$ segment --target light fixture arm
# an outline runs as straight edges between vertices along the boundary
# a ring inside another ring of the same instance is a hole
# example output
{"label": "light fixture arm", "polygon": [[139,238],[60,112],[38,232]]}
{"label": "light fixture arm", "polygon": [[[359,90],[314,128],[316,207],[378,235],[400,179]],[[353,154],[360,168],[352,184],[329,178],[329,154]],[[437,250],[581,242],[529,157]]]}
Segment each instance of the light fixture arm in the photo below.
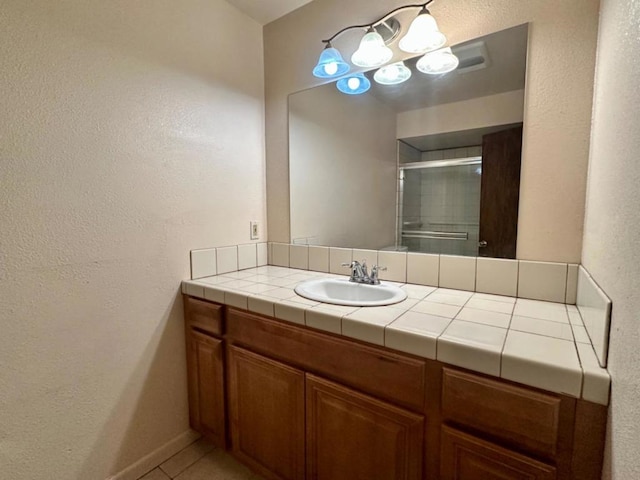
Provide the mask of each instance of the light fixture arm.
{"label": "light fixture arm", "polygon": [[430,4],[435,0],[430,0],[424,3],[407,5],[399,7],[389,12],[374,22],[360,25],[354,25],[346,27],[342,29],[329,38],[321,41],[326,44],[328,44],[343,33],[349,30],[356,29],[370,29],[380,24],[398,12],[412,8],[420,8],[424,10]]}

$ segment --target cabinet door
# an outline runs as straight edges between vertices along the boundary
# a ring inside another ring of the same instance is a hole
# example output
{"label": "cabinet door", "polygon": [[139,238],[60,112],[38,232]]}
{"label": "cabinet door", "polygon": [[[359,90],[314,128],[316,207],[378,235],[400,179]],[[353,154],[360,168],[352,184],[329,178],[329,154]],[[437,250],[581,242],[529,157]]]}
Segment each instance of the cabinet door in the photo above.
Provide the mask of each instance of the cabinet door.
{"label": "cabinet door", "polygon": [[322,480],[399,480],[420,479],[422,470],[423,417],[314,376],[307,373],[306,389],[307,395],[307,480]]}
{"label": "cabinet door", "polygon": [[445,426],[442,428],[441,445],[441,480],[448,480],[552,480],[556,479],[556,472],[555,468],[472,436]]}
{"label": "cabinet door", "polygon": [[222,341],[202,334],[188,328],[187,335],[187,352],[190,422],[192,428],[201,433],[219,446],[224,447],[226,438],[225,423],[225,404],[223,358],[223,348]]}
{"label": "cabinet door", "polygon": [[304,372],[237,347],[231,346],[229,350],[229,374],[228,378],[232,447],[234,454],[241,460],[268,478],[288,480],[300,480],[304,478]]}

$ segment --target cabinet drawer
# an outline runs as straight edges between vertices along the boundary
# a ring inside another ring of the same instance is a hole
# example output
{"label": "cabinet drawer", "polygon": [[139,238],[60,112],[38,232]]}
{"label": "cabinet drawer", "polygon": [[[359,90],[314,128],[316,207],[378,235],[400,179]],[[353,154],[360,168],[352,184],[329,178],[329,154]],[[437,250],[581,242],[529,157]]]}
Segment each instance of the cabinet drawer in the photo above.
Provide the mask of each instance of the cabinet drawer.
{"label": "cabinet drawer", "polygon": [[558,476],[555,467],[540,462],[448,427],[443,427],[442,432],[441,455],[441,480],[472,480],[489,479],[512,480],[556,480]]}
{"label": "cabinet drawer", "polygon": [[223,333],[223,306],[204,301],[190,297],[184,296],[185,319],[188,327],[195,328],[220,337]]}
{"label": "cabinet drawer", "polygon": [[549,458],[555,457],[558,449],[562,403],[560,398],[460,371],[444,368],[443,373],[442,402],[443,418],[479,430],[504,441]]}
{"label": "cabinet drawer", "polygon": [[304,370],[322,375],[379,397],[418,411],[424,410],[425,392],[425,378],[426,362],[328,335],[284,323],[276,320],[231,308],[227,312],[227,332],[228,338],[261,353],[294,365]]}

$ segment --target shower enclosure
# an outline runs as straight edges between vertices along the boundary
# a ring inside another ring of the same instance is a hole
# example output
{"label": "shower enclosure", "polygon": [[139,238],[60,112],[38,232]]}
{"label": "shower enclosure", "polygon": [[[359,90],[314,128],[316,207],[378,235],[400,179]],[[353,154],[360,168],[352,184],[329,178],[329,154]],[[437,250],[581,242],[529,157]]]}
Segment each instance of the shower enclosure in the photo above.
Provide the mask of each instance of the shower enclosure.
{"label": "shower enclosure", "polygon": [[398,208],[397,243],[412,252],[474,256],[478,256],[482,161],[482,150],[480,146],[428,152],[417,152],[411,147],[400,142],[399,148],[398,183]]}

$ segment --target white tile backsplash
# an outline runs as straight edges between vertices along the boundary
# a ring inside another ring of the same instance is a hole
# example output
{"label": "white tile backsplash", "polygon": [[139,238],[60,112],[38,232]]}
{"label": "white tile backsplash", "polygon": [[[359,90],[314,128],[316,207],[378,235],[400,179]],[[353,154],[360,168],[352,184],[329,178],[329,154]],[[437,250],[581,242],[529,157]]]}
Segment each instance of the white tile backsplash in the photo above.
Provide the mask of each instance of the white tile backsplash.
{"label": "white tile backsplash", "polygon": [[477,257],[476,283],[475,290],[479,292],[491,294],[511,296],[515,297],[517,293],[518,271],[518,261],[514,260]]}
{"label": "white tile backsplash", "polygon": [[378,254],[378,261],[380,266],[387,269],[379,272],[379,278],[383,280],[406,283],[407,261],[407,252],[398,252],[380,251]]}
{"label": "white tile backsplash", "polygon": [[518,286],[517,297],[554,302],[565,302],[567,278],[567,264],[529,261],[519,261]]}
{"label": "white tile backsplash", "polygon": [[576,304],[577,294],[578,269],[579,265],[576,264],[569,264],[567,272],[567,283],[566,290],[565,303],[574,305]]}
{"label": "white tile backsplash", "polygon": [[257,266],[259,267],[268,265],[268,244],[266,243],[258,243],[257,246]]}
{"label": "white tile backsplash", "polygon": [[308,259],[309,266],[309,270],[320,272],[329,272],[329,248],[321,246],[309,246],[309,261]]}
{"label": "white tile backsplash", "polygon": [[217,274],[219,275],[230,272],[234,272],[238,270],[238,246],[231,246],[225,247],[217,248]]}
{"label": "white tile backsplash", "polygon": [[[380,272],[380,278],[384,280],[417,285],[429,285],[461,290],[481,292],[485,300],[491,300],[493,295],[502,303],[507,296],[552,302],[573,303],[577,293],[578,265],[572,264],[461,256],[382,251],[273,243],[257,244],[257,263],[260,267],[266,252],[270,264],[346,276],[351,272],[341,264],[356,260],[361,261],[366,259],[369,267],[377,264],[387,268],[387,272]],[[429,305],[428,310],[436,309],[442,316],[442,310]],[[490,304],[470,306],[485,309]],[[492,308],[499,313],[504,313],[505,308]],[[215,249],[209,249],[209,255],[215,255]],[[527,317],[527,312],[513,312]],[[197,274],[209,273],[204,271],[196,269]],[[519,310],[528,308],[518,306]]]}
{"label": "white tile backsplash", "polygon": [[217,274],[216,257],[216,251],[215,247],[210,249],[192,250],[190,255],[191,265],[191,278],[195,279],[215,275]]}
{"label": "white tile backsplash", "polygon": [[341,265],[347,263],[351,263],[353,259],[352,256],[352,250],[343,248],[337,248],[329,247],[329,272],[334,274],[343,275],[350,275],[350,269],[347,267]]}
{"label": "white tile backsplash", "polygon": [[256,244],[245,244],[243,245],[238,245],[238,269],[240,270],[257,267],[257,249]]}
{"label": "white tile backsplash", "polygon": [[440,259],[439,255],[414,253],[407,253],[407,283],[432,286],[438,286],[439,270]]}
{"label": "white tile backsplash", "polygon": [[583,266],[580,265],[578,275],[577,300],[577,307],[580,313],[582,320],[590,338],[600,365],[605,368],[607,363],[611,310],[611,301],[599,287]]}
{"label": "white tile backsplash", "polygon": [[281,243],[271,243],[272,255],[272,261],[269,263],[276,266],[289,267],[289,253],[290,245]]}
{"label": "white tile backsplash", "polygon": [[375,265],[378,265],[378,251],[374,250],[356,249],[352,249],[352,259],[361,262],[365,261],[369,269]]}
{"label": "white tile backsplash", "polygon": [[289,256],[289,264],[290,268],[293,268],[307,270],[309,266],[309,247],[305,245],[290,245]]}
{"label": "white tile backsplash", "polygon": [[440,258],[439,283],[440,287],[471,291],[475,290],[476,262],[476,257],[469,257],[441,255]]}

